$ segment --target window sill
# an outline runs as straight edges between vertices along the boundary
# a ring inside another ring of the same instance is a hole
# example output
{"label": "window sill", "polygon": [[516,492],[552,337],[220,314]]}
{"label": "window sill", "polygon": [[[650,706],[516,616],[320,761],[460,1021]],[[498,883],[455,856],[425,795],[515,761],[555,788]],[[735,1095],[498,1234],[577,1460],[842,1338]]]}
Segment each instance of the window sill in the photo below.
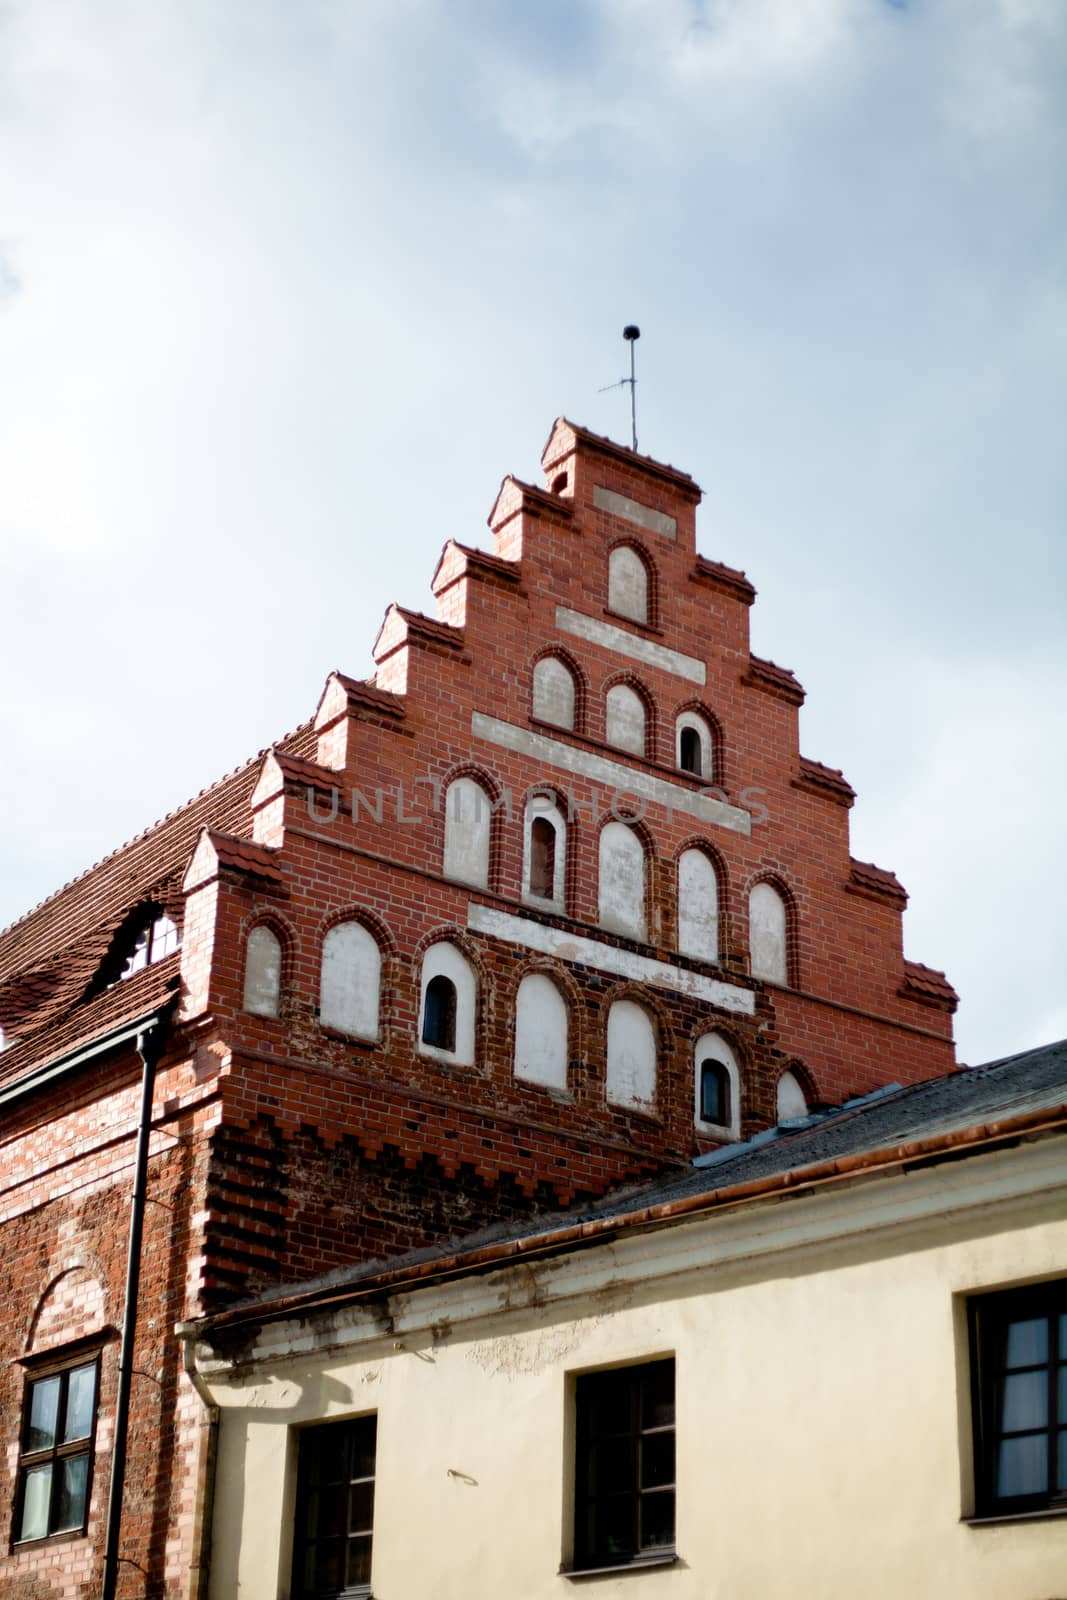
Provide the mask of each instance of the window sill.
{"label": "window sill", "polygon": [[593,1567],[574,1567],[560,1566],[559,1575],[573,1581],[604,1576],[617,1576],[646,1570],[674,1566],[679,1560],[676,1549],[670,1548],[623,1562]]}
{"label": "window sill", "polygon": [[1027,1511],[997,1512],[961,1517],[961,1524],[969,1527],[1000,1526],[1007,1524],[1067,1518],[1067,1504],[1040,1509],[1032,1509]]}

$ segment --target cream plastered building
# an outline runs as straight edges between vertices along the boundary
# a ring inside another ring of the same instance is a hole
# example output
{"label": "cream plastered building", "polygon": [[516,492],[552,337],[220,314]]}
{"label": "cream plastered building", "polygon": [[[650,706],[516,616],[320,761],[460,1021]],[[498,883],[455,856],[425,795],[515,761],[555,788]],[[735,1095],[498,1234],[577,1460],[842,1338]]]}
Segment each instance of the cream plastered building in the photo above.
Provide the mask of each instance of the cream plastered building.
{"label": "cream plastered building", "polygon": [[[559,1600],[577,1590],[629,1600],[944,1600],[1052,1600],[1067,1595],[1067,1524],[1051,1484],[1046,1507],[985,1514],[975,1455],[973,1307],[995,1291],[1067,1281],[1067,1113],[1062,1085],[985,1123],[946,1114],[886,1148],[851,1134],[852,1152],[745,1178],[744,1154],[576,1218],[327,1280],[182,1328],[190,1372],[217,1434],[209,1590],[212,1600],[287,1600],[291,1593],[299,1447],[303,1433],[331,1420],[376,1414],[371,1589],[377,1600]],[[675,1381],[674,1537],[642,1558],[599,1573],[574,1574],[578,1383],[583,1374],[673,1357]]]}

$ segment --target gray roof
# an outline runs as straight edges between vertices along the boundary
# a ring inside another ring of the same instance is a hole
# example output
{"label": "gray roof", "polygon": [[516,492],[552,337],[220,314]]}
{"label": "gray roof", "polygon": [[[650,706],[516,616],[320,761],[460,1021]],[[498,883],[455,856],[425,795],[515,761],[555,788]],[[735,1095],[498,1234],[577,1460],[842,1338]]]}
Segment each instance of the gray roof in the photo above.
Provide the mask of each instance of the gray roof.
{"label": "gray roof", "polygon": [[697,1158],[690,1166],[645,1183],[616,1190],[595,1203],[500,1224],[395,1257],[341,1268],[313,1280],[276,1286],[257,1297],[254,1304],[268,1308],[272,1302],[360,1284],[378,1274],[473,1252],[496,1243],[550,1235],[586,1221],[606,1221],[644,1210],[821,1165],[1067,1105],[1067,1039],[1063,1041],[908,1087],[893,1084],[844,1105],[816,1112],[802,1122],[784,1125]]}

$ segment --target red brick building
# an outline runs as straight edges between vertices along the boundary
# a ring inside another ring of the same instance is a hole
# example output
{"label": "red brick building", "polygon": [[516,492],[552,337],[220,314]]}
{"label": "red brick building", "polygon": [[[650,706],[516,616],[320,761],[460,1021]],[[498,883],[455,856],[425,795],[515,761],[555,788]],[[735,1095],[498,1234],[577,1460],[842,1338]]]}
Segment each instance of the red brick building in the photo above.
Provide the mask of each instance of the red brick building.
{"label": "red brick building", "polygon": [[[376,642],[373,682],[331,673],[312,720],[82,876],[0,935],[1,1266],[5,1277],[0,1592],[29,1599],[99,1594],[124,1326],[128,1343],[129,1427],[116,1549],[119,1596],[201,1594],[213,1422],[180,1365],[175,1322],[255,1291],[527,1213],[579,1202],[826,1103],[951,1071],[954,993],[941,974],[903,958],[904,891],[892,873],[850,857],[848,781],[798,749],[799,684],[793,674],[749,652],[749,580],[696,552],[697,487],[688,476],[559,420],[543,453],[544,488],[505,478],[491,513],[492,555],[450,541],[433,575],[437,617],[391,606]],[[146,1173],[136,1330],[124,1319],[131,1196],[140,1123]]]}

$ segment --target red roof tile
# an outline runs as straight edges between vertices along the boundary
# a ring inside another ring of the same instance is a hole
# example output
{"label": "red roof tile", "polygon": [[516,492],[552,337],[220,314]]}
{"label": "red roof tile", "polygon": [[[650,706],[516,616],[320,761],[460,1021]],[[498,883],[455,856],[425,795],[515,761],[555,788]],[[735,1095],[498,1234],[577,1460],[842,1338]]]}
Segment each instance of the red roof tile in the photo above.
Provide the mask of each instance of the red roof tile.
{"label": "red roof tile", "polygon": [[853,890],[891,898],[906,904],[908,899],[907,892],[896,876],[891,870],[850,858],[850,877],[848,887]]}
{"label": "red roof tile", "polygon": [[958,1004],[958,995],[944,973],[914,961],[904,960],[905,980],[901,991],[911,997],[953,1012]]}
{"label": "red roof tile", "polygon": [[851,807],[856,797],[854,790],[840,771],[801,755],[799,775],[793,782],[794,787],[801,787],[824,795],[847,807]]}
{"label": "red roof tile", "polygon": [[757,591],[744,572],[711,560],[698,554],[695,568],[691,576],[697,581],[703,582],[713,587],[730,593],[743,600],[745,604],[750,605],[754,603]]}
{"label": "red roof tile", "polygon": [[396,718],[403,718],[406,713],[404,698],[391,692],[379,688],[371,681],[354,679],[336,669],[332,675],[344,689],[350,700],[360,706]]}
{"label": "red roof tile", "polygon": [[806,697],[804,690],[790,669],[782,668],[772,661],[750,655],[748,670],[741,681],[746,684],[776,695],[797,705],[801,705]]}
{"label": "red roof tile", "polygon": [[279,851],[245,838],[222,833],[208,828],[207,833],[221,865],[276,882],[283,882],[278,859]]}

